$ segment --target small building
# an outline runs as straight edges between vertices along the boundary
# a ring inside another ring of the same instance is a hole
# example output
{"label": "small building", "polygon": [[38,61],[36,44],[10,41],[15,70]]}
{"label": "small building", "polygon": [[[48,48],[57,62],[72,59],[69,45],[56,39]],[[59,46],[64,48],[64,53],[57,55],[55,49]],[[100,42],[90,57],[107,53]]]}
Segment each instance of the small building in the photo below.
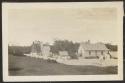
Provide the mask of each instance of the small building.
{"label": "small building", "polygon": [[78,52],[79,57],[86,58],[92,57],[96,57],[100,59],[110,59],[111,55],[109,53],[109,49],[104,45],[106,44],[101,43],[97,43],[93,44],[89,42],[84,42],[82,43],[81,43],[79,47]]}
{"label": "small building", "polygon": [[67,51],[59,51],[59,58],[66,60],[71,58],[70,57]]}

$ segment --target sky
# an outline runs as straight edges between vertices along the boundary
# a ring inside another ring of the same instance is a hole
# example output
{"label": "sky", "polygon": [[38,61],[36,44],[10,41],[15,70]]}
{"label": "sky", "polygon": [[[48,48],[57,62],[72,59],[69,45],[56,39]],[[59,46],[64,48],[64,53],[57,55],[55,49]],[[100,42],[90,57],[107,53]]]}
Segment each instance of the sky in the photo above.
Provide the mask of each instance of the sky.
{"label": "sky", "polygon": [[43,43],[47,43],[45,42],[52,44],[55,39],[62,39],[70,40],[74,42],[81,42],[89,40],[92,42],[101,42],[112,43],[117,44],[118,41],[117,36],[117,18],[116,9],[114,8],[40,8],[38,9],[10,9],[8,13],[8,29],[9,37],[8,39],[10,44],[26,45],[30,45],[34,40],[39,40],[43,42]]}

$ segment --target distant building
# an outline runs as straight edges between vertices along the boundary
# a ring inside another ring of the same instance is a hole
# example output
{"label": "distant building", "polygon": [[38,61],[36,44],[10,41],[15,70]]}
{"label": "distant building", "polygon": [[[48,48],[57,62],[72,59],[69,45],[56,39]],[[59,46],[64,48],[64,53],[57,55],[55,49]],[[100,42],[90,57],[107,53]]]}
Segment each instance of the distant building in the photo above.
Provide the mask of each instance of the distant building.
{"label": "distant building", "polygon": [[67,51],[59,51],[59,58],[64,59],[65,59],[65,60],[70,58],[70,57]]}
{"label": "distant building", "polygon": [[37,55],[47,57],[50,55],[50,46],[46,44],[41,43],[43,42],[38,41],[34,41],[32,45],[31,46],[31,54],[33,55]]}
{"label": "distant building", "polygon": [[94,44],[90,43],[90,41],[86,42],[84,42],[80,44],[78,51],[78,55],[83,58],[90,57],[97,57],[101,59],[109,59],[111,55],[109,53],[109,49],[104,45],[106,44],[100,43],[96,43]]}
{"label": "distant building", "polygon": [[39,41],[34,41],[32,45],[31,46],[31,54],[34,55],[40,55],[41,53],[41,48],[42,50],[41,45],[42,43]]}

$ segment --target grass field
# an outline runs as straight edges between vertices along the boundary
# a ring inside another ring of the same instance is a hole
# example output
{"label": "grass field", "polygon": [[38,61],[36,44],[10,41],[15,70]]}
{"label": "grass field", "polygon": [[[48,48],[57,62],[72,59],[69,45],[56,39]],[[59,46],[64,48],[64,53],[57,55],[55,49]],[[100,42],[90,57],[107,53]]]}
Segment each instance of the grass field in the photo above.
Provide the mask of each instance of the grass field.
{"label": "grass field", "polygon": [[19,56],[9,55],[9,75],[14,76],[33,76],[48,75],[94,75],[103,74],[101,75],[108,74],[117,74],[117,69],[116,65],[115,67],[105,67],[89,66],[84,66],[70,65],[66,65],[58,63],[53,62],[49,62],[45,60],[39,59],[23,56]]}

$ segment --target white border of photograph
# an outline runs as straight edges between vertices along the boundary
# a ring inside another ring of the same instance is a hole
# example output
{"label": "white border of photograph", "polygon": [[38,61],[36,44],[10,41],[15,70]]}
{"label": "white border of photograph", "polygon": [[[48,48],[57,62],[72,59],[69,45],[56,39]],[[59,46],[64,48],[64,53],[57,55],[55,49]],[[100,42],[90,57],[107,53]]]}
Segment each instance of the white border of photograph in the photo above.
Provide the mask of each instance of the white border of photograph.
{"label": "white border of photograph", "polygon": [[[18,81],[22,82],[27,81],[104,81],[119,80],[123,80],[123,2],[72,2],[54,3],[48,2],[50,3],[2,3],[2,47],[3,51],[2,55],[3,63],[3,80],[7,82],[14,82]],[[118,18],[117,23],[119,28],[118,29],[119,44],[118,47],[118,74],[110,75],[60,75],[36,76],[9,76],[8,73],[8,10],[11,9],[19,9],[23,8],[27,9],[38,8],[42,8],[40,7],[45,8],[49,7],[48,8],[52,7],[54,8],[69,7],[74,8],[81,7],[100,7],[98,8],[105,7],[113,7],[117,8],[117,12]]]}

